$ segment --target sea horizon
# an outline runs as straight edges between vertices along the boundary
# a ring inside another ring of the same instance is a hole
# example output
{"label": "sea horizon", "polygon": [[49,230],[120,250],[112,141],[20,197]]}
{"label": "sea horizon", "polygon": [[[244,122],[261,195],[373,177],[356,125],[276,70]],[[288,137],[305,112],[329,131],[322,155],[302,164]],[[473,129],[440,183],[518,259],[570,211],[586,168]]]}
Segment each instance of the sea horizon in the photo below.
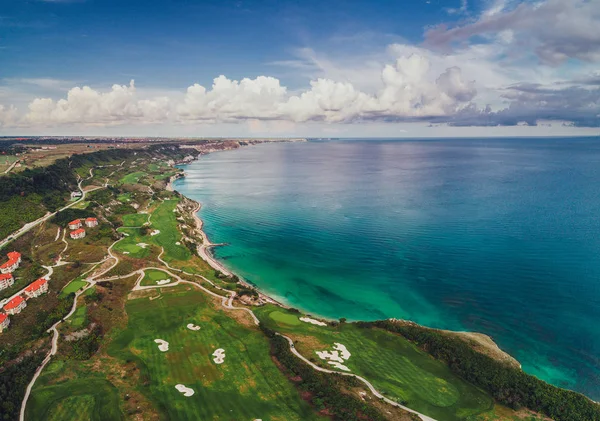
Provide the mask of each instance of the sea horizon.
{"label": "sea horizon", "polygon": [[[583,244],[586,224],[600,204],[598,196],[578,213],[576,205],[587,204],[593,183],[581,184],[577,177],[600,181],[593,167],[600,161],[600,145],[594,144],[595,137],[543,138],[513,138],[375,139],[357,138],[269,144],[204,156],[186,167],[186,177],[175,182],[177,191],[202,203],[200,214],[210,240],[228,245],[214,249],[214,257],[272,297],[314,315],[331,319],[366,320],[402,318],[435,328],[474,331],[490,335],[500,347],[519,360],[527,372],[556,385],[584,393],[594,399],[600,398],[599,365],[594,353],[600,343],[600,332],[592,326],[599,292],[591,280],[598,269],[583,262],[591,260],[593,244],[578,249],[572,245]],[[569,194],[577,201],[553,202],[548,196]],[[554,182],[567,174],[574,178],[564,186]],[[571,290],[573,279],[579,279],[580,295]],[[588,233],[600,232],[600,225],[591,223]],[[575,163],[575,158],[581,174],[572,174]]]}

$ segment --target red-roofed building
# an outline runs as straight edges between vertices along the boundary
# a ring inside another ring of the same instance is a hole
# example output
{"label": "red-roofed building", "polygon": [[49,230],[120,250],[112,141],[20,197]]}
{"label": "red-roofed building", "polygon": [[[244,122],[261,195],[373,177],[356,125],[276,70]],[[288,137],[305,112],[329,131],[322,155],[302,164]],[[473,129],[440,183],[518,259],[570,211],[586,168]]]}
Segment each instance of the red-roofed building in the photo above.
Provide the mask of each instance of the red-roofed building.
{"label": "red-roofed building", "polygon": [[44,278],[40,278],[26,287],[25,292],[28,298],[35,298],[48,291],[48,281]]}
{"label": "red-roofed building", "polygon": [[8,261],[1,265],[0,266],[0,273],[4,274],[12,272],[18,268],[21,261],[21,254],[13,251],[14,252],[10,252],[6,255],[8,256]]}
{"label": "red-roofed building", "polygon": [[73,239],[80,239],[84,237],[85,237],[85,230],[80,228],[75,230],[70,233],[70,237]]}
{"label": "red-roofed building", "polygon": [[14,278],[11,273],[7,273],[5,274],[0,274],[0,290],[6,289],[14,284]]}
{"label": "red-roofed building", "polygon": [[6,314],[2,313],[0,313],[0,333],[7,329],[10,323],[10,319],[9,318]]}
{"label": "red-roofed building", "polygon": [[81,228],[82,224],[80,219],[76,219],[76,220],[71,221],[68,225],[69,228],[73,230],[80,228]]}
{"label": "red-roofed building", "polygon": [[85,224],[86,226],[92,228],[90,227],[94,227],[98,225],[98,221],[97,218],[91,217],[87,218],[86,217]]}
{"label": "red-roofed building", "polygon": [[17,296],[11,300],[4,306],[4,310],[7,314],[14,315],[20,313],[27,305],[25,300],[22,296]]}

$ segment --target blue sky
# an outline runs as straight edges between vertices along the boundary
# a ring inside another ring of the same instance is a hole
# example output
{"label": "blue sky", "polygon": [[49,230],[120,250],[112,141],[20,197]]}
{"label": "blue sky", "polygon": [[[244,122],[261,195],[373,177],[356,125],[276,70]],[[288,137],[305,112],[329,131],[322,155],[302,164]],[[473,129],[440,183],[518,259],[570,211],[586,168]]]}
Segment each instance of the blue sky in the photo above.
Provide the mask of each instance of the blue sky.
{"label": "blue sky", "polygon": [[545,0],[535,3],[511,0],[387,1],[224,1],[0,0],[0,134],[25,133],[84,134],[244,135],[309,136],[360,134],[423,136],[445,134],[582,134],[598,132],[600,109],[600,0]]}

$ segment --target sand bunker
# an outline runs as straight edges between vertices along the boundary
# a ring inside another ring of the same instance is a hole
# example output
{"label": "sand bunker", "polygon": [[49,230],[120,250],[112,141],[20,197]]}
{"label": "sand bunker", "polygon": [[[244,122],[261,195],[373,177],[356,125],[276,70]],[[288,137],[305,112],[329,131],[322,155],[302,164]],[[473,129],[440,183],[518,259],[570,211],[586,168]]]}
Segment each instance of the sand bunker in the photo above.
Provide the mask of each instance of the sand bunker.
{"label": "sand bunker", "polygon": [[177,242],[174,244],[178,245],[181,245],[181,242]]}
{"label": "sand bunker", "polygon": [[341,370],[349,372],[351,370],[346,366],[345,365],[338,363],[340,362],[329,361],[328,364],[330,364],[334,367]]}
{"label": "sand bunker", "polygon": [[179,392],[183,393],[184,396],[187,397],[194,395],[194,390],[185,386],[181,384],[177,384],[175,387]]}
{"label": "sand bunker", "polygon": [[212,354],[215,358],[213,359],[216,364],[222,364],[224,361],[225,357],[225,353],[224,349],[218,348],[220,349],[215,350],[213,354]]}
{"label": "sand bunker", "polygon": [[154,236],[160,233],[160,230],[154,230],[149,234],[152,236]]}
{"label": "sand bunker", "polygon": [[346,371],[351,371],[348,367],[343,364],[351,357],[351,354],[343,344],[338,343],[334,343],[334,351],[316,351],[316,354],[323,360],[325,360],[334,367],[341,370]]}
{"label": "sand bunker", "polygon": [[130,254],[130,252],[124,251],[123,254]]}
{"label": "sand bunker", "polygon": [[190,323],[186,326],[189,330],[196,331],[197,331],[201,329],[201,327],[199,326],[197,326],[191,323]]}
{"label": "sand bunker", "polygon": [[171,282],[171,280],[169,279],[162,279],[164,280],[159,280],[155,282],[159,285],[167,284]]}
{"label": "sand bunker", "polygon": [[140,247],[145,249],[148,245],[149,244],[143,243],[137,243],[136,245]]}
{"label": "sand bunker", "polygon": [[327,324],[323,322],[307,317],[302,317],[298,319],[303,322],[309,323],[320,326],[326,326]]}
{"label": "sand bunker", "polygon": [[160,351],[165,352],[169,350],[169,344],[168,342],[161,339],[155,339],[154,342],[158,344],[159,344],[158,347]]}

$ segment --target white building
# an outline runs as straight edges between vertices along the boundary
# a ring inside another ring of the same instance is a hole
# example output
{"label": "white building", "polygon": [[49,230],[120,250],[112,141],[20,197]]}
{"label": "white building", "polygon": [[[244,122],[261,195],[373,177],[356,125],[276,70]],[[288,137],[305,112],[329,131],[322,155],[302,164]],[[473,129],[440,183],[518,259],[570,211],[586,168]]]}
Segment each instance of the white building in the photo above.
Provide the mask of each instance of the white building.
{"label": "white building", "polygon": [[79,239],[84,238],[86,234],[84,229],[80,229],[82,228],[74,230],[70,233],[70,237],[73,239]]}
{"label": "white building", "polygon": [[6,289],[14,284],[14,278],[12,274],[11,273],[8,273],[4,274],[0,274],[0,290]]}
{"label": "white building", "polygon": [[6,314],[2,313],[0,313],[0,333],[7,329],[10,323],[10,319],[9,318]]}
{"label": "white building", "polygon": [[25,300],[22,296],[17,296],[11,300],[4,306],[4,310],[7,314],[14,315],[20,313],[27,305]]}
{"label": "white building", "polygon": [[25,288],[25,292],[28,298],[34,298],[39,296],[48,291],[48,281],[44,278],[40,278]]}
{"label": "white building", "polygon": [[94,227],[98,225],[98,221],[97,218],[91,217],[87,218],[86,217],[85,224],[86,226],[92,228],[90,227]]}

